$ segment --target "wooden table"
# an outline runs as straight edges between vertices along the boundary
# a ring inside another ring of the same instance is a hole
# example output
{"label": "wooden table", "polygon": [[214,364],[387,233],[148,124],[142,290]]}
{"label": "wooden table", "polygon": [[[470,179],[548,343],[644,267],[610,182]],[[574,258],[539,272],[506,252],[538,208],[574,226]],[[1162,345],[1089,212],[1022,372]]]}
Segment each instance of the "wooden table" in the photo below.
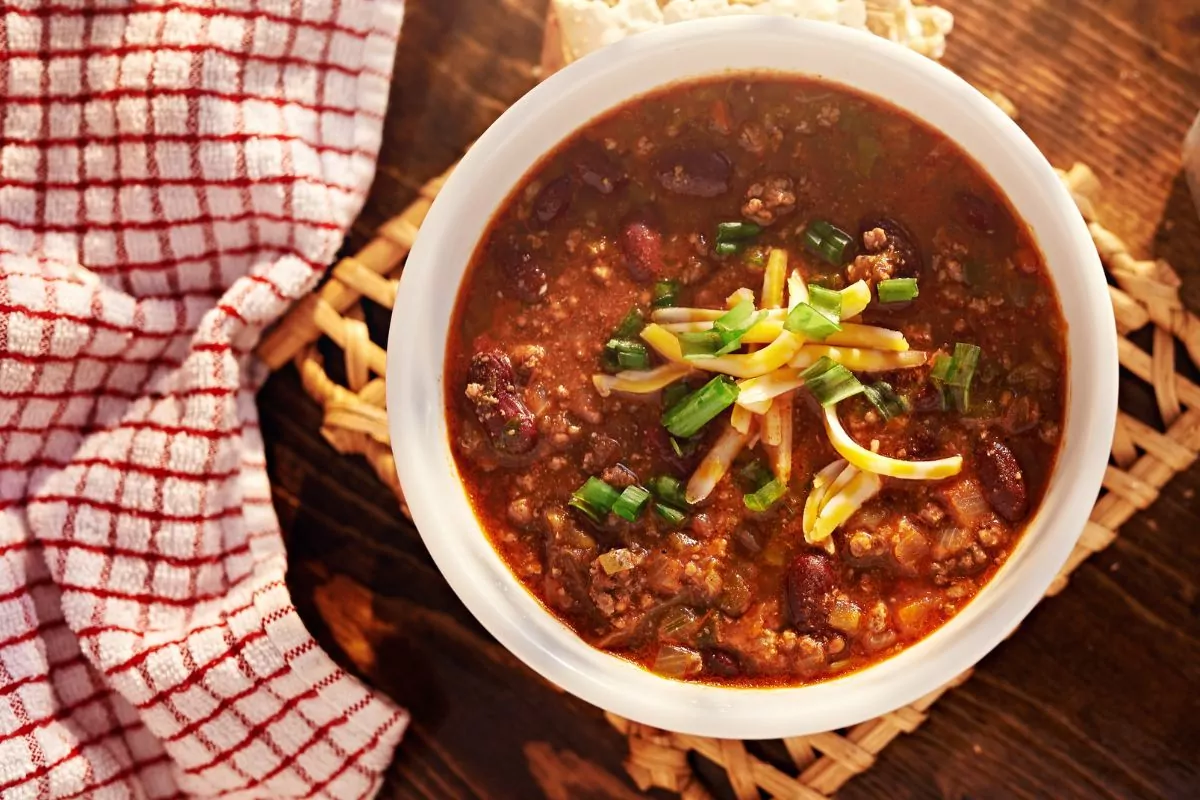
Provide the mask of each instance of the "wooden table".
{"label": "wooden table", "polygon": [[[390,495],[361,460],[339,457],[318,435],[320,414],[289,367],[271,379],[259,399],[277,510],[290,540],[292,591],[313,632],[335,655],[412,710],[413,722],[382,791],[385,798],[623,798],[637,795],[621,768],[625,744],[595,708],[552,689],[495,643],[456,600]],[[885,751],[876,767],[847,786],[841,797],[1196,797],[1200,792],[1200,621],[1197,614],[1200,577],[1200,466],[1169,484],[1157,506],[1128,523],[1116,544],[1078,570],[1066,592],[1037,608],[1015,637],[987,657],[971,680],[938,703],[929,722]],[[1020,108],[1022,125],[1056,165],[1086,160],[1108,188],[1102,218],[1137,251],[1169,259],[1186,278],[1185,298],[1200,309],[1200,228],[1178,164],[1181,139],[1200,102],[1200,3],[1195,0],[1012,0],[1006,3],[941,0],[958,18],[945,63],[979,86],[1002,89]],[[378,176],[347,248],[359,247],[379,224],[405,207],[422,183],[444,170],[505,108],[535,83],[546,0],[409,0]],[[1123,404],[1151,413],[1154,403],[1136,383],[1123,383]]]}

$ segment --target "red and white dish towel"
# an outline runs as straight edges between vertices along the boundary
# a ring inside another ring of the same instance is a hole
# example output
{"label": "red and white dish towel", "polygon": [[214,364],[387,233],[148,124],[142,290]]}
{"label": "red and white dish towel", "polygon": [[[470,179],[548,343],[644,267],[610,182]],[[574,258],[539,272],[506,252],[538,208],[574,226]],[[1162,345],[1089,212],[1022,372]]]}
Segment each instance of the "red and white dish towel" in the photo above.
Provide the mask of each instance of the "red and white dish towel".
{"label": "red and white dish towel", "polygon": [[403,1],[392,0],[0,0],[0,798],[73,798],[209,796],[361,798],[375,793],[408,717],[342,671],[317,647],[294,610],[284,580],[286,558],[270,496],[253,394],[266,375],[250,352],[264,327],[314,286],[362,204],[375,167]]}

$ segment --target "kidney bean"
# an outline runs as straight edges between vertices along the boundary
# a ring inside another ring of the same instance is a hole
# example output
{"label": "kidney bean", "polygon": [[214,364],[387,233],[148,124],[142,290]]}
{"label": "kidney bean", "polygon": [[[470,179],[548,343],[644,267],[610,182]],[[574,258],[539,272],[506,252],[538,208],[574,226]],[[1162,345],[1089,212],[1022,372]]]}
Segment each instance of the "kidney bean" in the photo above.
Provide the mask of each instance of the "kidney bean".
{"label": "kidney bean", "polygon": [[655,281],[660,275],[662,268],[662,259],[661,255],[662,237],[658,230],[645,220],[633,219],[624,223],[621,230],[620,243],[627,267],[634,279],[643,282]]}
{"label": "kidney bean", "polygon": [[955,194],[955,200],[960,214],[969,226],[980,233],[990,234],[995,233],[999,211],[995,204],[973,193],[965,191],[961,191]]}
{"label": "kidney bean", "polygon": [[916,239],[905,225],[892,217],[883,216],[867,217],[861,222],[859,230],[859,242],[862,242],[864,234],[876,228],[880,229],[886,234],[886,242],[879,252],[885,252],[890,249],[893,254],[891,261],[894,266],[891,277],[918,277],[923,262],[921,253],[916,243]]}
{"label": "kidney bean", "polygon": [[530,452],[537,444],[538,434],[535,417],[517,393],[512,365],[507,355],[498,349],[477,353],[472,359],[468,373],[466,394],[472,403],[477,418],[488,434],[494,448],[499,452],[511,455],[520,455]]}
{"label": "kidney bean", "polygon": [[1011,450],[996,438],[986,438],[978,444],[975,451],[978,471],[986,499],[999,516],[1011,523],[1021,521],[1028,512],[1027,492],[1021,467]]}
{"label": "kidney bean", "polygon": [[794,558],[788,567],[785,576],[786,598],[793,626],[799,633],[811,633],[825,627],[833,600],[832,593],[836,583],[833,564],[828,556],[818,553],[805,553]]}
{"label": "kidney bean", "polygon": [[657,180],[668,191],[680,195],[708,198],[715,197],[727,191],[733,167],[727,156],[719,150],[701,147],[678,147],[665,152],[656,160],[655,169]]}
{"label": "kidney bean", "polygon": [[542,224],[548,224],[568,209],[573,199],[574,189],[573,181],[569,175],[563,175],[558,178],[544,185],[535,198],[532,205],[532,212],[535,219]]}
{"label": "kidney bean", "polygon": [[575,173],[584,184],[604,195],[611,194],[626,182],[628,177],[624,170],[598,143],[585,141],[575,147],[571,156]]}
{"label": "kidney bean", "polygon": [[741,668],[736,656],[727,651],[718,649],[706,649],[701,651],[704,672],[715,677],[731,678],[738,677],[741,673]]}
{"label": "kidney bean", "polygon": [[493,244],[493,255],[499,267],[510,277],[513,294],[522,302],[529,304],[539,301],[548,289],[548,279],[533,253],[521,247],[518,243],[509,240]]}

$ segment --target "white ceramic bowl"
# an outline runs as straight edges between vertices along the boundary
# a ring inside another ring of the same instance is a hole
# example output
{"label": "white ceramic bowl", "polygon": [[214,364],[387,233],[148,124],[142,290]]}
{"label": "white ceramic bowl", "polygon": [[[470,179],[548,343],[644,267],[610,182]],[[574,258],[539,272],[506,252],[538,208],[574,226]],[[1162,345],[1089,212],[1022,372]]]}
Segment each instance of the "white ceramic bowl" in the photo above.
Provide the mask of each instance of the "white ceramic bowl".
{"label": "white ceramic bowl", "polygon": [[[680,24],[631,38],[582,59],[538,86],[503,115],[470,150],[437,197],[408,261],[392,318],[388,356],[387,406],[395,457],[411,513],[433,558],[462,601],[501,643],[548,680],[598,706],[634,720],[670,730],[728,738],[768,738],[813,733],[851,725],[902,706],[939,687],[979,660],[1012,631],[1042,596],[1078,538],[1099,489],[1107,461],[1117,405],[1116,331],[1102,268],[1083,221],[1046,160],[1018,127],[969,85],[934,62],[876,37],[831,25],[759,16]],[[665,679],[585,644],[523,588],[492,549],[463,492],[452,456],[444,413],[444,354],[456,294],[474,250],[493,215],[513,187],[549,151],[600,113],[665,84],[726,71],[764,69],[822,77],[885,99],[938,128],[980,162],[1031,227],[1053,275],[1069,327],[1070,389],[1063,449],[1044,502],[1018,547],[995,577],[963,611],[932,635],[887,661],[837,679],[806,687],[761,689],[718,687]]]}

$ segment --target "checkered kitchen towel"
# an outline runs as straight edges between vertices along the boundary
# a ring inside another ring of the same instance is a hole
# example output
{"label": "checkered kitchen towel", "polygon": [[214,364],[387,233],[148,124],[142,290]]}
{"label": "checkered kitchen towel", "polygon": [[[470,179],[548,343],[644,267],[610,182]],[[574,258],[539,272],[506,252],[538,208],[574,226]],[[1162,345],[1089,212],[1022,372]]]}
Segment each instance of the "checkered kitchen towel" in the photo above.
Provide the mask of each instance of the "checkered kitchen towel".
{"label": "checkered kitchen towel", "polygon": [[374,170],[403,0],[0,0],[0,797],[173,797],[177,795],[358,798],[373,794],[408,718],[337,668],[306,633],[284,586],[285,554],[270,499],[253,393],[266,374],[250,353],[263,328],[314,286],[362,203]]}

